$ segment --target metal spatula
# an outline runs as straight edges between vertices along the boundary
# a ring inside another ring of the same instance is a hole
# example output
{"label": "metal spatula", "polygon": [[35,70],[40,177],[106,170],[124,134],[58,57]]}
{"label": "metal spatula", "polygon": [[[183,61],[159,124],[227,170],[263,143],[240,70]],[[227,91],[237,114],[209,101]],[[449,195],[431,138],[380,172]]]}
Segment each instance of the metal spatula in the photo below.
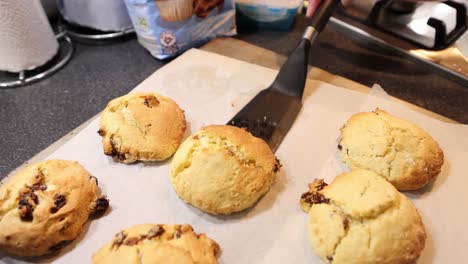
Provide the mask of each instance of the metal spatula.
{"label": "metal spatula", "polygon": [[294,122],[302,106],[302,97],[306,81],[309,52],[311,45],[321,31],[322,31],[340,0],[324,0],[312,18],[310,24],[307,28],[300,43],[290,55],[281,68],[278,75],[271,86],[257,94],[254,98],[233,117],[227,124],[245,128],[252,134],[265,140],[274,152],[276,151],[285,136]]}

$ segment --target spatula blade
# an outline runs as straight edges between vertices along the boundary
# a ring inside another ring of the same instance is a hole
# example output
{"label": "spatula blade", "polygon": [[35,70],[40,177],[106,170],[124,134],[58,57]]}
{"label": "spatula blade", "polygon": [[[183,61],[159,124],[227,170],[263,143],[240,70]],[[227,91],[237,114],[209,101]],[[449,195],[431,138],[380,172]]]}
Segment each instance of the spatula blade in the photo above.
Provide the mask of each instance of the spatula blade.
{"label": "spatula blade", "polygon": [[306,80],[310,43],[308,39],[303,39],[291,54],[283,65],[277,77],[270,87],[260,92],[242,109],[228,122],[228,125],[232,125],[245,128],[255,136],[260,137],[268,143],[273,152],[275,152],[290,129],[300,111],[302,104],[302,96]]}
{"label": "spatula blade", "polygon": [[290,96],[270,88],[262,91],[258,94],[226,124],[244,128],[245,128],[255,136],[261,138],[269,145],[273,152],[277,150],[286,135],[290,129],[300,111],[302,105],[301,98]]}

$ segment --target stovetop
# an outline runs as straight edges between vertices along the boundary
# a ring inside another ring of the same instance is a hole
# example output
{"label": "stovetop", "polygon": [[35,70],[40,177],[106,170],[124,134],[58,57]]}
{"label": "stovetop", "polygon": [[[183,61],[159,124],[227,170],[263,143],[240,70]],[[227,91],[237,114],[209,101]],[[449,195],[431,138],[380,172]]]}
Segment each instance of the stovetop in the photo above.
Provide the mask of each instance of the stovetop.
{"label": "stovetop", "polygon": [[335,14],[335,19],[331,22],[353,32],[355,36],[365,42],[371,42],[383,48],[397,53],[413,60],[427,65],[443,74],[447,77],[468,86],[468,33],[467,0],[457,0],[451,1],[418,3],[384,0],[359,0],[348,6],[339,8]]}

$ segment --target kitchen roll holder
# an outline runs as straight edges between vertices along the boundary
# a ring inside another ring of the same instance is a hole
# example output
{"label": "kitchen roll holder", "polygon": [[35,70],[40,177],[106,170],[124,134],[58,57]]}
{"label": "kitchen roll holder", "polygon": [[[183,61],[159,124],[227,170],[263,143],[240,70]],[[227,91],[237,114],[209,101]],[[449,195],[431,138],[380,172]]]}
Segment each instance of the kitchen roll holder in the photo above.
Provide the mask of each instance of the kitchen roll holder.
{"label": "kitchen roll holder", "polygon": [[136,33],[133,27],[126,28],[119,31],[102,31],[89,28],[77,25],[73,25],[61,18],[59,23],[60,30],[66,32],[67,36],[68,35],[74,39],[81,40],[92,40],[96,41],[101,40],[110,40],[115,39]]}
{"label": "kitchen roll holder", "polygon": [[103,40],[113,40],[131,34],[135,32],[125,4],[125,0],[56,0],[57,6],[59,13],[59,27],[63,30],[74,40],[96,41]]}
{"label": "kitchen roll holder", "polygon": [[0,71],[0,88],[11,88],[23,86],[43,79],[51,75],[56,72],[63,67],[69,62],[72,57],[74,50],[73,44],[71,40],[66,34],[62,31],[55,35],[56,38],[59,43],[59,48],[56,55],[43,65],[35,68],[21,71],[18,73],[13,73]]}

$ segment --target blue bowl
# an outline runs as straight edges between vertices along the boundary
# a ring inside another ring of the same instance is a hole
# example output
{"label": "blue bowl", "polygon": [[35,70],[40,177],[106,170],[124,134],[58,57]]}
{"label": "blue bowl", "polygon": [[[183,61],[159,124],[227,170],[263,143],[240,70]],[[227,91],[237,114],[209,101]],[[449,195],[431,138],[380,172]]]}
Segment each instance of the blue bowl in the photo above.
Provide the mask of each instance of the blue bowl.
{"label": "blue bowl", "polygon": [[295,17],[298,12],[299,7],[292,8],[280,7],[273,7],[265,5],[257,5],[240,3],[236,3],[236,14],[237,22],[240,27],[251,28],[256,28],[279,29],[286,30],[290,29],[294,22]]}

